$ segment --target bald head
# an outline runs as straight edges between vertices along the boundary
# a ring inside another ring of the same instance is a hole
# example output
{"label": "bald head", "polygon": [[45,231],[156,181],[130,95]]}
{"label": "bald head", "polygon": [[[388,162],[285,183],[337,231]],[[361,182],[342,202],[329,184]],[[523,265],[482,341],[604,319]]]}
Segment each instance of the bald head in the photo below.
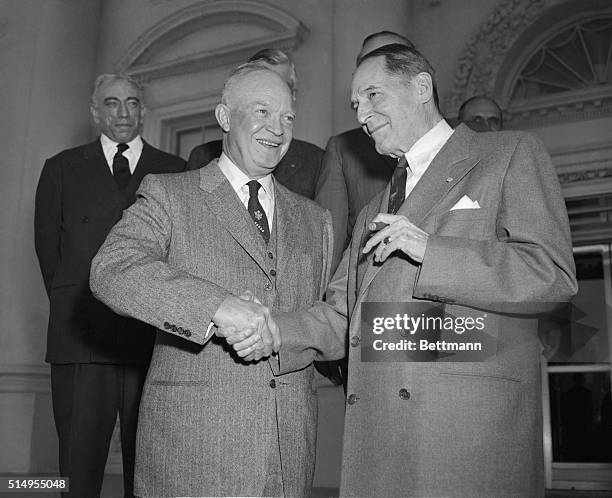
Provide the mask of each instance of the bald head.
{"label": "bald head", "polygon": [[258,179],[271,173],[287,151],[292,138],[294,114],[292,94],[286,81],[273,70],[255,63],[246,63],[235,69],[227,80],[222,93],[222,101],[215,109],[216,118],[224,133],[223,142],[223,151],[235,165],[239,168],[251,179]]}
{"label": "bald head", "polygon": [[459,121],[464,123],[473,130],[478,132],[485,131],[500,131],[503,126],[503,122],[502,111],[498,104],[491,98],[484,96],[475,96],[464,102],[460,108],[458,114]]}

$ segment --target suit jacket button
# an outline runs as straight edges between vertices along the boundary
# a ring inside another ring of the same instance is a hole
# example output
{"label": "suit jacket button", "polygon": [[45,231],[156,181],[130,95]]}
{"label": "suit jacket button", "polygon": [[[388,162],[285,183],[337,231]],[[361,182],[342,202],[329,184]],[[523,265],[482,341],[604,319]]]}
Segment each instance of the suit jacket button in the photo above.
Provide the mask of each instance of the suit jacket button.
{"label": "suit jacket button", "polygon": [[89,218],[87,216],[83,216],[82,219],[81,219],[83,223],[87,223],[89,222]]}
{"label": "suit jacket button", "polygon": [[176,325],[171,325],[171,329],[173,332],[177,332],[177,330],[178,330]]}
{"label": "suit jacket button", "polygon": [[266,291],[271,291],[273,288],[272,284],[270,282],[266,282],[265,286],[264,287]]}
{"label": "suit jacket button", "polygon": [[276,276],[276,271],[275,269],[271,269],[270,271],[270,275],[272,276]]}
{"label": "suit jacket button", "polygon": [[271,379],[269,383],[270,387],[274,389],[275,387],[276,389],[276,384],[275,379]]}
{"label": "suit jacket button", "polygon": [[184,331],[182,327],[178,326],[180,327],[177,327],[177,330],[179,334],[183,334]]}
{"label": "suit jacket button", "polygon": [[168,330],[172,327],[171,326],[166,320],[163,325],[166,330]]}
{"label": "suit jacket button", "polygon": [[273,259],[274,257],[273,253],[272,252],[268,252],[267,254],[269,258],[269,259]]}
{"label": "suit jacket button", "polygon": [[192,334],[190,330],[189,331],[188,329],[184,331],[184,335],[187,337],[191,337]]}
{"label": "suit jacket button", "polygon": [[360,337],[358,336],[353,336],[350,342],[352,347],[357,347],[360,343]]}
{"label": "suit jacket button", "polygon": [[403,388],[399,390],[399,397],[404,400],[406,400],[410,399],[410,393],[407,389]]}
{"label": "suit jacket button", "polygon": [[350,394],[347,399],[347,403],[350,405],[351,405],[355,404],[358,398],[356,394]]}

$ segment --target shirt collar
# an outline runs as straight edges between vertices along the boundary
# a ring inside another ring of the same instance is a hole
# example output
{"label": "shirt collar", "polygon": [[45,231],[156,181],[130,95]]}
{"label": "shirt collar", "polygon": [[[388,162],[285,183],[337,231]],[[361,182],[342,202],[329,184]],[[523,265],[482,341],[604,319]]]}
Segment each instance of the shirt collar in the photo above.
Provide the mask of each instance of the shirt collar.
{"label": "shirt collar", "polygon": [[[112,152],[112,157],[117,151],[117,147],[118,143],[112,140],[104,134],[102,133],[100,137],[101,144],[105,154]],[[139,156],[142,150],[143,146],[143,142],[141,137],[138,134],[133,140],[126,143],[129,147],[126,152],[127,153],[128,151],[135,154],[135,155]]]}
{"label": "shirt collar", "polygon": [[[241,169],[232,162],[227,155],[223,152],[218,161],[218,165],[222,172],[226,177],[230,183],[234,191],[237,192],[251,180]],[[262,185],[262,189],[269,195],[273,197],[274,188],[272,174],[269,174],[257,180]]]}
{"label": "shirt collar", "polygon": [[412,173],[419,173],[419,170],[426,169],[435,155],[437,154],[450,137],[454,131],[443,118],[432,128],[426,133],[406,152],[405,156],[411,169]]}

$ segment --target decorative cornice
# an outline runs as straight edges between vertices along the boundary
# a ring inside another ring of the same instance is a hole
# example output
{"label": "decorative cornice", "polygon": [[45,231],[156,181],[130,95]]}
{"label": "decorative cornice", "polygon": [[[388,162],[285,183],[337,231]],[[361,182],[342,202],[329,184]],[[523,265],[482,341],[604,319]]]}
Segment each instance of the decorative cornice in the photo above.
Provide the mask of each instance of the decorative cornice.
{"label": "decorative cornice", "polygon": [[561,185],[565,184],[610,178],[612,178],[612,166],[600,168],[566,173],[561,173],[558,175]]}
{"label": "decorative cornice", "polygon": [[0,393],[50,393],[50,370],[49,365],[25,364],[19,365],[0,365]]}
{"label": "decorative cornice", "polygon": [[508,110],[504,112],[504,119],[506,127],[510,129],[534,128],[542,126],[547,126],[569,122],[595,119],[612,116],[612,84],[592,89],[586,89],[579,92],[568,92],[532,99],[522,102],[513,102]]}
{"label": "decorative cornice", "polygon": [[[459,106],[468,98],[475,95],[492,95],[499,72],[509,49],[527,27],[541,16],[545,10],[561,2],[561,0],[503,0],[500,4],[469,39],[457,63],[451,93],[445,101],[444,111],[448,116],[456,116]],[[501,103],[503,108],[505,103]]]}
{"label": "decorative cornice", "polygon": [[[194,4],[167,17],[141,35],[115,65],[116,72],[126,72],[144,81],[179,74],[184,74],[243,61],[259,49],[273,47],[290,52],[300,43],[307,30],[299,20],[284,11],[265,3],[251,0],[208,0]],[[176,58],[172,61],[156,62],[152,60],[155,54],[174,44],[178,40],[189,34],[211,26],[218,26],[235,22],[248,23],[265,28],[267,33],[257,38],[216,49],[197,52]]]}

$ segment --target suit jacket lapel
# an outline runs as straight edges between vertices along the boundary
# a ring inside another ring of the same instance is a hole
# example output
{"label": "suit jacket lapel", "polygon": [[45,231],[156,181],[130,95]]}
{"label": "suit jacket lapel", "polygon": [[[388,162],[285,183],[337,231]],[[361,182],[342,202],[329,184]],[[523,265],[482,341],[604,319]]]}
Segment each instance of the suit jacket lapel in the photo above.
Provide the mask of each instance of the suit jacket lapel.
{"label": "suit jacket lapel", "polygon": [[278,274],[283,275],[288,273],[284,271],[290,259],[290,255],[294,250],[296,241],[302,240],[306,235],[301,233],[302,231],[299,212],[286,196],[285,188],[279,182],[275,180],[275,220],[277,239],[277,260]]}
{"label": "suit jacket lapel", "polygon": [[205,193],[204,200],[212,212],[231,235],[245,250],[262,269],[266,270],[266,244],[257,230],[247,211],[229,182],[218,167],[215,159],[205,167],[200,169],[200,187]]}
{"label": "suit jacket lapel", "polygon": [[[397,214],[406,216],[415,225],[420,226],[431,211],[470,170],[478,163],[479,159],[470,149],[473,132],[464,125],[460,125],[435,157],[426,171],[400,208]],[[360,296],[364,293],[382,266],[374,263],[372,250],[367,257],[368,265],[359,289]],[[366,220],[366,224],[372,220],[378,212],[386,212],[386,207],[388,203],[389,184],[382,193],[380,204],[376,202],[371,210],[372,204],[369,205]]]}
{"label": "suit jacket lapel", "polygon": [[121,196],[104,155],[99,138],[97,140],[87,145],[84,150],[83,163],[75,165],[76,173],[82,178],[82,184],[86,186],[105,209],[113,213],[121,204],[122,200]]}

